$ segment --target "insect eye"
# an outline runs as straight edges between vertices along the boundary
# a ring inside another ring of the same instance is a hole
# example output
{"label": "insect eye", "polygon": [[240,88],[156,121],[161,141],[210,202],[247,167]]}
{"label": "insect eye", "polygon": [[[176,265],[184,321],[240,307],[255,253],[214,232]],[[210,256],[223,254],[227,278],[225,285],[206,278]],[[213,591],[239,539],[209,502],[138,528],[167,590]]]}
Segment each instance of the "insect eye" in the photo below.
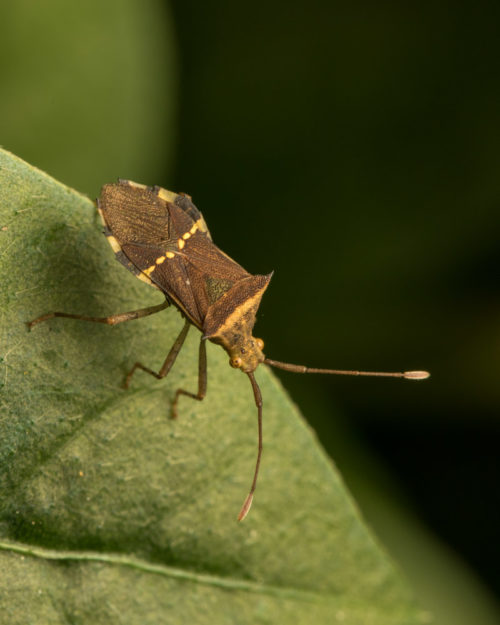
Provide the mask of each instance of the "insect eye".
{"label": "insect eye", "polygon": [[255,340],[256,344],[259,350],[263,350],[264,346],[264,341],[262,339],[258,338],[256,339]]}
{"label": "insect eye", "polygon": [[241,367],[242,363],[242,359],[238,357],[235,358],[231,359],[230,360],[230,366],[234,368],[238,368]]}
{"label": "insect eye", "polygon": [[244,354],[246,353],[246,349],[245,348],[241,348],[240,351],[240,353]]}

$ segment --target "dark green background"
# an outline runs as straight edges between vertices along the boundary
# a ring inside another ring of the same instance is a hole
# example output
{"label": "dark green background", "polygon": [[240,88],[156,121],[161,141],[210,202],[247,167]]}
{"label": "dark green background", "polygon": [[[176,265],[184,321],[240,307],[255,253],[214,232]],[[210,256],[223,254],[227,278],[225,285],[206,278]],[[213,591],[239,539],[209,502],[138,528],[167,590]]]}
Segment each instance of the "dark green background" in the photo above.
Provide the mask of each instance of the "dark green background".
{"label": "dark green background", "polygon": [[217,242],[252,272],[276,270],[257,325],[271,357],[318,366],[376,369],[429,368],[433,379],[424,384],[336,379],[307,381],[282,376],[302,407],[321,402],[319,394],[341,407],[346,423],[331,424],[326,410],[311,415],[324,443],[350,482],[367,481],[336,428],[348,427],[369,446],[396,478],[414,510],[450,545],[462,553],[498,592],[498,489],[500,314],[498,281],[500,253],[500,193],[499,4],[486,2],[396,6],[392,3],[258,2],[244,8],[239,3],[220,2],[217,7],[184,0],[173,3],[181,51],[180,128],[174,185],[192,193],[208,219]]}
{"label": "dark green background", "polygon": [[[412,513],[475,570],[492,592],[499,592],[498,493],[500,302],[498,286],[500,167],[499,37],[500,5],[492,1],[420,5],[358,2],[196,2],[192,0],[90,3],[78,8],[53,0],[37,10],[38,4],[25,0],[2,10],[2,84],[0,142],[6,148],[94,198],[102,184],[119,176],[190,193],[204,214],[217,244],[254,274],[276,271],[261,308],[256,335],[263,337],[269,357],[315,366],[388,370],[427,368],[433,378],[420,384],[387,380],[311,379],[284,373],[281,378],[305,411],[372,524],[398,558],[405,548],[384,519],[384,504]],[[342,423],[329,418],[333,404],[345,415]]]}

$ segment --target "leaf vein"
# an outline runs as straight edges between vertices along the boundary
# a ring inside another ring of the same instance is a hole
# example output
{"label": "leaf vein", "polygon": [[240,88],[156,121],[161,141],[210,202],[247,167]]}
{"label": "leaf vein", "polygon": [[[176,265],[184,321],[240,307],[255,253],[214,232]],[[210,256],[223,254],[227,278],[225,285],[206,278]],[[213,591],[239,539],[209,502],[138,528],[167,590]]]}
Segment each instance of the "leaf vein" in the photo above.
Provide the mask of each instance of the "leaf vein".
{"label": "leaf vein", "polygon": [[263,594],[300,601],[316,602],[321,601],[330,601],[334,598],[324,593],[305,591],[290,587],[282,587],[259,583],[241,579],[233,579],[183,570],[176,567],[160,564],[154,564],[138,558],[117,554],[86,551],[62,551],[8,541],[0,541],[0,550],[45,560],[60,561],[94,562],[99,563],[126,567],[148,573],[220,588],[227,590],[233,590]]}

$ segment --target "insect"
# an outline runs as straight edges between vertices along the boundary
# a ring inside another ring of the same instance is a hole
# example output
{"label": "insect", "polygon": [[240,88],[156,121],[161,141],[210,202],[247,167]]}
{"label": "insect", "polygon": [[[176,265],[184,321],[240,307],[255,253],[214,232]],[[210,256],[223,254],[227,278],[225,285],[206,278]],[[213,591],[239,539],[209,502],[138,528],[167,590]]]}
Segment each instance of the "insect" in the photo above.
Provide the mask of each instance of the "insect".
{"label": "insect", "polygon": [[237,518],[242,521],[250,510],[257,482],[262,453],[262,396],[254,375],[255,369],[262,363],[291,372],[390,377],[418,380],[428,378],[428,371],[414,371],[395,373],[320,369],[276,361],[265,357],[263,352],[264,342],[252,334],[261,299],[269,284],[272,275],[252,275],[224,253],[214,244],[202,215],[192,202],[190,195],[174,193],[157,186],[151,187],[125,180],[103,186],[97,206],[104,224],[104,233],[118,261],[141,280],[161,291],[166,300],[158,305],[105,317],[96,317],[60,312],[47,313],[27,323],[30,329],[37,324],[55,317],[63,317],[112,325],[148,316],[174,305],[186,321],[159,371],[154,371],[139,362],[135,363],[126,377],[125,385],[127,389],[135,371],[140,369],[159,379],[165,378],[173,365],[192,324],[200,331],[198,388],[196,393],[177,388],[172,406],[172,417],[176,419],[179,396],[185,395],[199,401],[205,397],[207,388],[206,339],[222,346],[229,355],[229,364],[247,375],[252,386],[258,417],[258,451],[251,487]]}

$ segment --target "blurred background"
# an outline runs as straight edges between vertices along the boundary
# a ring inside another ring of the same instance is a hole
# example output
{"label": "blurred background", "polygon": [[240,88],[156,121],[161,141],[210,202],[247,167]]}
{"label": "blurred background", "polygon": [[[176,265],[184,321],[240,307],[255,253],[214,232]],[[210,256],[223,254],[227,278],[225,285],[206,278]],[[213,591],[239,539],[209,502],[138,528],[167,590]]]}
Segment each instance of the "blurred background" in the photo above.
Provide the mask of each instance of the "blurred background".
{"label": "blurred background", "polygon": [[261,307],[256,334],[264,338],[268,357],[310,366],[378,370],[429,369],[433,378],[423,383],[298,376],[279,374],[338,466],[366,518],[441,623],[497,623],[496,601],[500,593],[500,515],[498,503],[500,424],[500,291],[498,278],[500,255],[500,5],[492,0],[412,4],[326,1],[202,2],[191,0],[89,0],[82,2],[20,0],[0,6],[0,144],[68,185],[96,198],[101,185],[121,177],[189,193],[204,214],[216,243],[252,273],[276,272]]}

